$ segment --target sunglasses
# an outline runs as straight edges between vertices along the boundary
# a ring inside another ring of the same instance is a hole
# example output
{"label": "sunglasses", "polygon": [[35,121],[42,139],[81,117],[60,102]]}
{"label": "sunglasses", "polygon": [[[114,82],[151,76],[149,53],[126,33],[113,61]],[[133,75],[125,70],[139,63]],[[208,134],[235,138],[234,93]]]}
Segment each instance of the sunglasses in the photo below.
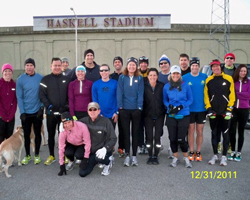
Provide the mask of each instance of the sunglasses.
{"label": "sunglasses", "polygon": [[106,69],[104,70],[100,70],[100,72],[108,72],[110,70]]}
{"label": "sunglasses", "polygon": [[160,65],[167,64],[169,63],[167,62],[162,62],[164,63],[160,63]]}
{"label": "sunglasses", "polygon": [[148,58],[144,56],[142,57],[140,57],[139,60],[148,60]]}
{"label": "sunglasses", "polygon": [[231,57],[226,57],[226,59],[230,59],[233,60],[235,58]]}
{"label": "sunglasses", "polygon": [[91,108],[87,110],[90,112],[95,111],[99,110],[95,108]]}

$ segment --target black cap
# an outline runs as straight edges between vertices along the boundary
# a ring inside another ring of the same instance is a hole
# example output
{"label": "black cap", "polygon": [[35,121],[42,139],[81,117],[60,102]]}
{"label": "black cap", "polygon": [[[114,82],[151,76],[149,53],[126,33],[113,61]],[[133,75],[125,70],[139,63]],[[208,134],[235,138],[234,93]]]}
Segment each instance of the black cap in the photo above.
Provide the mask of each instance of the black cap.
{"label": "black cap", "polygon": [[149,63],[149,59],[145,56],[143,56],[139,58],[139,64],[143,62],[147,63],[148,65]]}
{"label": "black cap", "polygon": [[73,120],[73,119],[70,113],[69,112],[65,112],[61,114],[61,121],[64,122],[68,121]]}
{"label": "black cap", "polygon": [[113,64],[116,60],[120,60],[120,61],[122,64],[123,66],[123,60],[120,56],[116,56],[113,60]]}
{"label": "black cap", "polygon": [[34,59],[30,58],[29,58],[25,60],[24,65],[24,66],[29,63],[33,64],[35,68],[35,63]]}
{"label": "black cap", "polygon": [[94,51],[91,49],[87,49],[86,51],[85,49],[84,55],[84,59],[85,59],[87,54],[89,53],[93,54],[93,58],[94,56]]}
{"label": "black cap", "polygon": [[200,61],[198,57],[192,57],[190,60],[190,66],[193,64],[198,64],[200,67]]}

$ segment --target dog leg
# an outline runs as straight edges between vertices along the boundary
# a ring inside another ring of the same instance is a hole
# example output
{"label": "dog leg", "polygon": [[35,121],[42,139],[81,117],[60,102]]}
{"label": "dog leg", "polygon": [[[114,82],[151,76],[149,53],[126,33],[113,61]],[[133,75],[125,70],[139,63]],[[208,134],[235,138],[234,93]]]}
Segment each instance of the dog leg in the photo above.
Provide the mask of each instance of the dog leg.
{"label": "dog leg", "polygon": [[23,147],[23,145],[20,149],[18,155],[19,153],[18,158],[18,166],[22,166],[21,161],[21,155]]}
{"label": "dog leg", "polygon": [[4,172],[1,170],[3,169],[2,156],[1,154],[0,157],[0,172]]}
{"label": "dog leg", "polygon": [[4,167],[5,174],[7,178],[10,178],[11,176],[8,172],[9,165],[10,167],[13,161],[14,157],[13,156],[15,155],[8,155],[7,158],[5,156],[6,160],[6,165]]}

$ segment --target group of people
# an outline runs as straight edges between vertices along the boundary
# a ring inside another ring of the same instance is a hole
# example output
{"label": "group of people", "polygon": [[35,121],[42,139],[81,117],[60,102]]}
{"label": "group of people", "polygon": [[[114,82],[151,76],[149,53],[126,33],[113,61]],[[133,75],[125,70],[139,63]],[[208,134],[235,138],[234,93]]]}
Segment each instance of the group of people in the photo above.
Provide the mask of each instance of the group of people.
{"label": "group of people", "polygon": [[[190,161],[202,161],[201,149],[203,140],[203,129],[208,115],[212,134],[212,144],[214,156],[208,163],[213,165],[218,159],[218,145],[222,134],[223,140],[223,151],[220,163],[223,166],[227,165],[227,151],[230,142],[232,150],[228,160],[241,161],[241,152],[244,140],[244,127],[248,118],[250,94],[250,83],[247,76],[248,72],[246,65],[234,66],[235,57],[234,53],[229,53],[224,57],[225,65],[221,64],[219,60],[213,60],[210,64],[213,73],[210,77],[200,72],[200,60],[196,57],[191,58],[186,54],[180,54],[179,65],[171,65],[170,59],[165,55],[161,56],[158,63],[160,71],[156,68],[149,68],[149,60],[145,55],[139,58],[131,57],[127,60],[125,69],[123,69],[123,60],[120,56],[116,56],[113,61],[115,71],[111,75],[109,65],[105,64],[99,65],[94,61],[95,55],[93,49],[87,49],[84,53],[84,62],[72,69],[68,69],[69,59],[54,57],[51,62],[51,74],[43,76],[35,71],[35,60],[29,57],[24,63],[25,73],[18,78],[16,83],[12,80],[13,68],[9,63],[2,65],[2,77],[0,81],[0,143],[12,135],[15,122],[15,113],[18,105],[20,112],[20,117],[24,132],[26,156],[22,159],[22,164],[26,165],[31,161],[30,144],[30,133],[33,128],[35,135],[35,148],[34,163],[38,165],[41,161],[39,154],[41,142],[41,127],[45,112],[48,135],[49,156],[43,164],[50,165],[56,161],[54,152],[55,146],[55,135],[58,129],[59,134],[58,141],[60,170],[59,175],[65,174],[72,169],[76,162],[80,163],[79,174],[82,177],[88,176],[97,164],[103,168],[102,175],[109,175],[114,159],[113,155],[117,137],[115,133],[116,124],[118,124],[118,151],[119,157],[124,157],[124,166],[138,166],[137,153],[148,153],[147,164],[159,164],[158,156],[163,147],[162,140],[164,123],[167,127],[172,161],[170,167],[176,167],[179,162],[178,147],[182,150],[185,167],[189,168],[193,167]],[[236,152],[236,128],[238,123],[239,138]],[[198,135],[195,140],[195,130]],[[194,142],[196,140],[196,152]],[[60,123],[62,127],[59,132]]]}

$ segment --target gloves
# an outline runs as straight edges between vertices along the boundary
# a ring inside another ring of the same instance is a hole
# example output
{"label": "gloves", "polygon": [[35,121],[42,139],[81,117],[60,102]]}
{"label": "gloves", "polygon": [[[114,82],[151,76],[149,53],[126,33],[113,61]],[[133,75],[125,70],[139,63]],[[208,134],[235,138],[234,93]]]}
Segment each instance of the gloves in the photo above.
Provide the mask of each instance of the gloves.
{"label": "gloves", "polygon": [[96,151],[96,157],[100,159],[104,159],[106,155],[107,151],[108,150],[104,147]]}
{"label": "gloves", "polygon": [[177,106],[173,106],[171,103],[169,106],[169,114],[173,114],[174,115],[178,113],[179,111],[183,109],[183,106],[181,105]]}
{"label": "gloves", "polygon": [[24,122],[25,122],[26,118],[26,114],[24,113],[23,112],[20,116],[21,121]]}
{"label": "gloves", "polygon": [[58,176],[62,176],[64,172],[65,175],[67,175],[66,168],[65,169],[65,164],[61,165],[60,166],[60,173],[59,171]]}
{"label": "gloves", "polygon": [[216,112],[212,110],[211,106],[210,108],[207,109],[207,116],[211,119],[215,119],[216,117]]}
{"label": "gloves", "polygon": [[43,119],[44,108],[42,107],[41,107],[38,112],[37,114],[37,118],[40,120],[44,120]]}
{"label": "gloves", "polygon": [[87,158],[83,158],[83,159],[80,164],[80,168],[83,170],[86,170],[88,166],[89,159]]}
{"label": "gloves", "polygon": [[223,116],[225,120],[230,120],[232,117],[232,113],[230,111],[226,111],[224,115]]}
{"label": "gloves", "polygon": [[73,116],[73,120],[77,121],[77,117],[75,116]]}
{"label": "gloves", "polygon": [[50,115],[51,115],[53,111],[52,108],[53,110],[53,105],[49,105],[49,107],[47,109],[47,114]]}

